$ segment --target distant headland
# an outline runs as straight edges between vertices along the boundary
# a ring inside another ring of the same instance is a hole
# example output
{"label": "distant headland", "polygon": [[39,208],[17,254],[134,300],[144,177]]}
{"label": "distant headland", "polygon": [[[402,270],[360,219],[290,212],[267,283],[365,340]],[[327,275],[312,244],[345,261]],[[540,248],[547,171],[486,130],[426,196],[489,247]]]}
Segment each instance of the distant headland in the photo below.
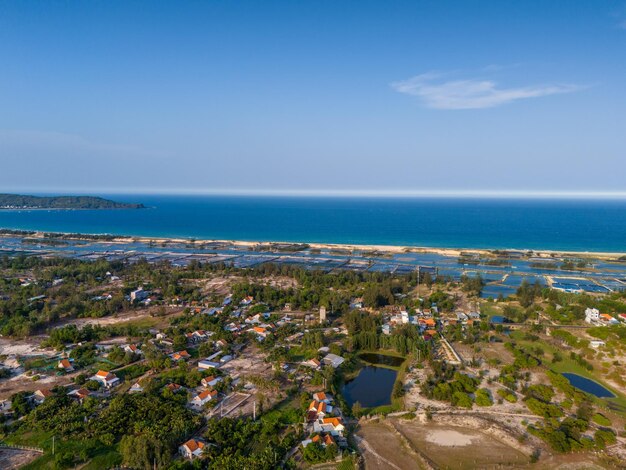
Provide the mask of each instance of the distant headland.
{"label": "distant headland", "polygon": [[92,196],[53,196],[49,197],[41,196],[24,195],[8,194],[0,194],[0,209],[5,210],[22,210],[45,209],[61,210],[82,209],[137,209],[146,208],[143,204],[118,202],[103,198]]}

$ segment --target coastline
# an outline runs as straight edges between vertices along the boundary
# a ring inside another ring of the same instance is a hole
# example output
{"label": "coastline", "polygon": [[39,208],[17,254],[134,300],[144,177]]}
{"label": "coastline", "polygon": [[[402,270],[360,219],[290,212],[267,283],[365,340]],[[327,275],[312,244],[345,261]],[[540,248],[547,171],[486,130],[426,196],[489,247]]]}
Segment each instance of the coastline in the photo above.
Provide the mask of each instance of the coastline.
{"label": "coastline", "polygon": [[145,209],[149,207],[143,206],[141,207],[100,207],[92,208],[78,207],[74,208],[70,207],[22,207],[18,208],[14,207],[0,207],[0,211],[7,212],[20,212],[43,211],[95,211],[118,210],[130,210]]}
{"label": "coastline", "polygon": [[[205,239],[170,237],[158,237],[123,235],[58,232],[25,231],[15,230],[15,233],[0,233],[0,238],[13,237],[19,237],[44,240],[58,236],[68,240],[87,241],[104,241],[108,243],[123,244],[138,242],[144,243],[173,244],[201,245],[211,243],[236,245],[251,248],[261,245],[288,245],[307,244],[310,249],[370,252],[379,252],[383,254],[419,253],[434,254],[451,257],[457,257],[469,253],[484,256],[495,256],[499,253],[520,253],[538,258],[552,259],[557,258],[589,258],[608,261],[616,261],[620,258],[626,256],[626,252],[602,252],[586,251],[522,249],[516,248],[505,249],[469,248],[454,248],[402,245],[361,244],[306,242],[272,241],[254,241],[215,239]],[[103,237],[101,240],[95,237]]]}

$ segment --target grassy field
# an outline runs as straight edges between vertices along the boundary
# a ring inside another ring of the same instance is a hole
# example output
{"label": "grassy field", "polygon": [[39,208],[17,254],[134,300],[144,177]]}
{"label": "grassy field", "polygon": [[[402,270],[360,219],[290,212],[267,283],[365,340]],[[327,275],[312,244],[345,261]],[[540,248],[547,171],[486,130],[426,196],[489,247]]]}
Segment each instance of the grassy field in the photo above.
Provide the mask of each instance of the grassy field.
{"label": "grassy field", "polygon": [[41,431],[21,431],[12,435],[5,440],[5,444],[32,447],[44,448],[44,454],[37,459],[21,468],[23,470],[51,469],[57,467],[56,461],[76,457],[81,460],[89,460],[84,469],[93,470],[112,467],[121,463],[121,457],[114,447],[107,447],[92,439],[86,440],[65,440],[58,437],[54,438],[54,456],[53,452],[53,433]]}
{"label": "grassy field", "polygon": [[626,397],[621,391],[614,388],[605,383],[598,375],[598,371],[590,371],[552,345],[540,339],[537,341],[531,341],[523,339],[524,333],[520,331],[515,331],[510,334],[511,339],[515,339],[518,344],[530,348],[539,347],[549,354],[551,358],[557,352],[561,353],[563,360],[553,363],[549,362],[545,357],[543,359],[545,363],[546,367],[558,373],[573,373],[592,380],[600,384],[612,392],[616,398],[604,398],[602,399],[592,396],[595,403],[602,407],[606,408],[608,403],[615,404],[613,411],[626,416]]}

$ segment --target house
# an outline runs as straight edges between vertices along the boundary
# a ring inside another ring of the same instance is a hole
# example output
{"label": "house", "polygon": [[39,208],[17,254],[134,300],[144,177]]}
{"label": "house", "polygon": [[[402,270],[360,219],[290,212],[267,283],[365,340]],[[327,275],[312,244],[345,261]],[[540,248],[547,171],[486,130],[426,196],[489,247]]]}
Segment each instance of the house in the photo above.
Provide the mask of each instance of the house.
{"label": "house", "polygon": [[135,290],[130,293],[130,300],[133,302],[137,301],[138,302],[142,301],[148,298],[149,294],[147,291],[143,290],[143,287],[139,287],[139,288]]}
{"label": "house", "polygon": [[217,341],[216,340],[215,345],[220,348],[225,348],[228,346],[228,342],[223,339],[221,339]]}
{"label": "house", "polygon": [[286,338],[286,341],[290,343],[298,341],[298,340],[304,336],[304,333],[300,332],[298,332]]}
{"label": "house", "polygon": [[324,417],[333,413],[333,407],[325,402],[320,402],[314,399],[310,404],[307,413],[307,418],[310,422]]}
{"label": "house", "polygon": [[621,313],[619,314],[618,315],[619,319],[624,322],[626,322],[626,314],[622,313]]}
{"label": "house", "polygon": [[185,350],[175,352],[169,355],[170,358],[175,361],[187,360],[191,357],[189,353]]}
{"label": "house", "polygon": [[91,379],[99,382],[108,389],[114,386],[119,384],[119,378],[114,374],[103,370],[99,370]]}
{"label": "house", "polygon": [[605,342],[601,340],[591,340],[589,343],[589,345],[593,348],[597,349],[605,346]]}
{"label": "house", "polygon": [[342,419],[337,417],[332,417],[328,418],[322,418],[317,420],[314,424],[314,432],[323,433],[329,433],[334,436],[342,436],[345,429]]}
{"label": "house", "polygon": [[232,322],[225,326],[224,327],[224,331],[235,332],[242,328],[241,327],[239,324]]}
{"label": "house", "polygon": [[354,298],[350,303],[349,309],[362,309],[364,304],[363,303],[363,298],[361,297],[357,298]]}
{"label": "house", "polygon": [[70,372],[74,370],[74,369],[72,365],[68,359],[63,359],[61,360],[60,360],[57,366],[57,368],[62,369],[66,372]]}
{"label": "house", "polygon": [[608,314],[600,314],[600,319],[603,323],[608,324],[617,324],[620,322],[612,316]]}
{"label": "house", "polygon": [[72,391],[68,393],[68,396],[75,398],[82,402],[82,400],[91,394],[92,393],[88,390],[84,388],[80,388]]}
{"label": "house", "polygon": [[168,384],[167,384],[165,388],[166,388],[173,393],[177,393],[178,391],[182,390],[182,386],[178,384],[174,383],[170,383]]}
{"label": "house", "polygon": [[468,315],[467,315],[463,312],[456,312],[457,320],[463,322],[468,320],[469,319]]}
{"label": "house", "polygon": [[324,447],[335,444],[335,441],[331,435],[327,434],[319,434],[310,438],[303,440],[301,444],[303,447],[307,447],[310,443],[317,443]]}
{"label": "house", "polygon": [[330,354],[326,355],[323,359],[324,364],[329,365],[336,369],[337,368],[346,360],[344,358],[334,354],[330,353]]}
{"label": "house", "polygon": [[128,344],[130,345],[125,346],[124,351],[128,353],[135,354],[142,354],[142,352],[137,346],[133,344]]}
{"label": "house", "polygon": [[245,323],[250,324],[256,323],[257,324],[261,323],[261,315],[262,314],[258,313],[254,315],[245,319]]}
{"label": "house", "polygon": [[36,404],[38,405],[42,404],[45,400],[47,398],[53,396],[53,394],[50,390],[46,389],[37,389],[31,397],[32,401]]}
{"label": "house", "polygon": [[335,444],[335,440],[333,438],[330,434],[318,434],[311,439],[312,443],[318,443],[324,447]]}
{"label": "house", "polygon": [[321,364],[320,361],[314,358],[307,361],[304,361],[302,364],[311,368],[316,369],[320,368]]}
{"label": "house", "polygon": [[313,398],[315,401],[322,402],[328,404],[332,403],[333,402],[333,398],[329,395],[324,392],[318,392],[313,394]]}
{"label": "house", "polygon": [[96,301],[111,300],[113,297],[114,296],[110,293],[106,292],[92,298],[92,300]]}
{"label": "house", "polygon": [[207,332],[203,330],[198,330],[186,335],[188,340],[194,343],[202,342],[207,340],[213,333],[214,332]]}
{"label": "house", "polygon": [[202,379],[201,382],[202,386],[209,388],[211,388],[221,381],[222,381],[222,377],[209,376]]}
{"label": "house", "polygon": [[245,298],[241,300],[240,305],[244,306],[248,306],[249,305],[253,302],[254,298],[250,296],[246,296]]}
{"label": "house", "polygon": [[136,382],[136,383],[132,385],[128,392],[132,394],[133,393],[141,393],[144,391],[143,387],[138,383],[140,382]]}
{"label": "house", "polygon": [[269,333],[266,328],[256,326],[253,328],[253,332],[257,335],[257,339],[262,340],[266,338],[267,337]]}
{"label": "house", "polygon": [[201,458],[203,451],[205,447],[205,443],[199,440],[194,439],[190,439],[179,447],[179,454],[184,457],[191,460],[195,458]]}
{"label": "house", "polygon": [[315,417],[314,419],[322,418],[325,416],[326,412],[326,404],[322,402],[319,402],[315,400],[313,400],[310,404],[308,410],[309,413],[313,412],[315,413]]}
{"label": "house", "polygon": [[214,307],[210,307],[212,308],[205,309],[201,311],[201,313],[206,315],[211,316],[218,314],[220,314],[223,310],[222,308]]}
{"label": "house", "polygon": [[217,397],[218,393],[216,390],[205,390],[196,395],[191,401],[192,406],[199,408],[210,402],[212,400]]}
{"label": "house", "polygon": [[219,368],[221,364],[218,362],[211,361],[207,359],[203,359],[205,360],[200,360],[198,363],[198,368],[201,370],[206,370],[210,369]]}
{"label": "house", "polygon": [[599,321],[600,317],[600,313],[598,309],[592,308],[587,308],[585,311],[585,320],[587,323],[591,323]]}

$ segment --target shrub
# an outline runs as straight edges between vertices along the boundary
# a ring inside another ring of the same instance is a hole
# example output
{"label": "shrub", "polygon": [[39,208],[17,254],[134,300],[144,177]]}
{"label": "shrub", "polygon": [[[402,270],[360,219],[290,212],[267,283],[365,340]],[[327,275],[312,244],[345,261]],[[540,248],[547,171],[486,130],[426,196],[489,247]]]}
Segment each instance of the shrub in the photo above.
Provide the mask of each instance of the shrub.
{"label": "shrub", "polygon": [[487,389],[482,388],[477,391],[475,395],[475,401],[478,406],[490,406],[494,403],[489,392]]}
{"label": "shrub", "polygon": [[594,422],[599,425],[604,426],[611,426],[611,422],[608,418],[603,415],[599,413],[597,413],[592,416],[593,423]]}

